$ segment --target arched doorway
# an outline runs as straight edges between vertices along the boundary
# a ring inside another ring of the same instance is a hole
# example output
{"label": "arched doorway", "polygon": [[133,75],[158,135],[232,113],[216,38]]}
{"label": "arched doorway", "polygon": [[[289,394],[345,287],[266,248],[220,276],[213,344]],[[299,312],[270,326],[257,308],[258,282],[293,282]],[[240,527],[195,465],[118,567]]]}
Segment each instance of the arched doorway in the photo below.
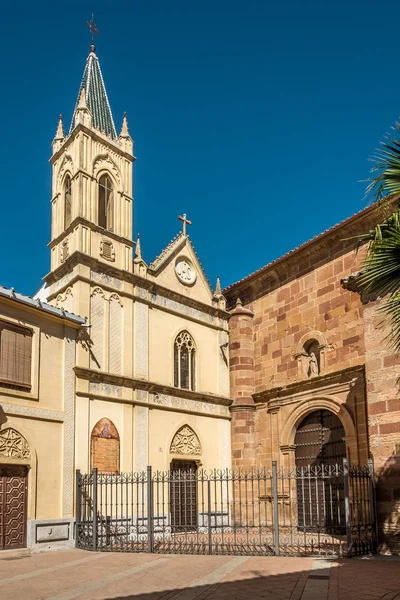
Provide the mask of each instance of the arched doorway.
{"label": "arched doorway", "polygon": [[298,426],[295,437],[295,462],[297,470],[297,502],[298,526],[312,530],[340,529],[344,523],[344,489],[342,477],[329,475],[336,465],[342,465],[346,455],[345,432],[342,423],[337,415],[330,411],[324,409],[312,412],[303,419]]}

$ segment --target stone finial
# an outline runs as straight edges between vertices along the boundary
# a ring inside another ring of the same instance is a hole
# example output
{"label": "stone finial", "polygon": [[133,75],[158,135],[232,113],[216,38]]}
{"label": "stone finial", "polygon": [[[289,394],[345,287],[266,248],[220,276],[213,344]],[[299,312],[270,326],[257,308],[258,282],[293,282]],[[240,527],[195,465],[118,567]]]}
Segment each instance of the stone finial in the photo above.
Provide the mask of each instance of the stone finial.
{"label": "stone finial", "polygon": [[231,316],[246,315],[250,317],[254,317],[254,313],[249,309],[243,306],[243,304],[240,298],[238,297],[236,301],[235,307],[231,310],[229,311]]}
{"label": "stone finial", "polygon": [[56,140],[60,140],[64,139],[65,136],[63,126],[63,121],[62,116],[60,113],[57,129],[56,134],[54,139]]}
{"label": "stone finial", "polygon": [[82,87],[79,98],[78,107],[76,108],[81,109],[87,109],[86,96],[86,92],[84,87]]}
{"label": "stone finial", "polygon": [[214,291],[214,296],[218,297],[222,295],[221,291],[221,287],[220,278],[221,277],[217,276],[216,282],[215,293]]}
{"label": "stone finial", "polygon": [[124,112],[121,130],[120,137],[129,137],[129,133],[127,117],[127,114],[128,113]]}
{"label": "stone finial", "polygon": [[143,260],[142,257],[141,251],[140,234],[138,234],[135,248],[135,253],[134,262],[140,262]]}

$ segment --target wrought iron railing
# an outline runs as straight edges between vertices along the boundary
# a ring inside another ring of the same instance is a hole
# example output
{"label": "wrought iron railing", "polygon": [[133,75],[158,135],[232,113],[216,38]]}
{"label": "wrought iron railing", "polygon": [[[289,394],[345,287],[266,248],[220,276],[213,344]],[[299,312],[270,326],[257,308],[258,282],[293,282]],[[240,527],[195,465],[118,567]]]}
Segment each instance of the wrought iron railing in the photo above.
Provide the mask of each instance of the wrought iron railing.
{"label": "wrought iron railing", "polygon": [[101,551],[213,554],[266,555],[296,555],[351,556],[372,553],[376,551],[375,512],[372,462],[363,467],[353,465],[349,467],[346,460],[341,464],[279,469],[274,461],[271,469],[266,468],[247,470],[177,470],[161,472],[148,467],[147,471],[135,473],[98,473],[95,468],[91,474],[76,473],[76,547]]}

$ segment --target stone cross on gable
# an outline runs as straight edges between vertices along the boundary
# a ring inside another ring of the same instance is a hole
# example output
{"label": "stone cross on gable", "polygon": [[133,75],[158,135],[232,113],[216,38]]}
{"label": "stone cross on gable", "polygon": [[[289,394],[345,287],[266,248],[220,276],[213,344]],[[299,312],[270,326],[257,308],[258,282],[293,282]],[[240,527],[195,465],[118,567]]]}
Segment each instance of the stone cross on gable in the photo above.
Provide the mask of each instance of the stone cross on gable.
{"label": "stone cross on gable", "polygon": [[183,234],[186,235],[186,226],[188,225],[192,225],[192,223],[191,221],[187,219],[186,213],[184,213],[183,216],[178,216],[178,219],[182,221],[183,223]]}

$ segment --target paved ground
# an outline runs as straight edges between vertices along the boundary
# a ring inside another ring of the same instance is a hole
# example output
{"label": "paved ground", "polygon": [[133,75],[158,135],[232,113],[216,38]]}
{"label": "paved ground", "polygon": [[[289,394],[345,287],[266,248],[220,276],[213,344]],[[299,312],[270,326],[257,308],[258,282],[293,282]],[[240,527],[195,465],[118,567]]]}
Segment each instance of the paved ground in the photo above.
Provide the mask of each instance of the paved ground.
{"label": "paved ground", "polygon": [[2,557],[0,561],[0,600],[69,600],[73,598],[95,599],[146,600],[263,600],[367,600],[371,599],[400,600],[400,560],[391,557],[334,561],[308,558],[294,558],[166,555],[88,553],[79,549],[59,552],[50,552],[18,558]]}

